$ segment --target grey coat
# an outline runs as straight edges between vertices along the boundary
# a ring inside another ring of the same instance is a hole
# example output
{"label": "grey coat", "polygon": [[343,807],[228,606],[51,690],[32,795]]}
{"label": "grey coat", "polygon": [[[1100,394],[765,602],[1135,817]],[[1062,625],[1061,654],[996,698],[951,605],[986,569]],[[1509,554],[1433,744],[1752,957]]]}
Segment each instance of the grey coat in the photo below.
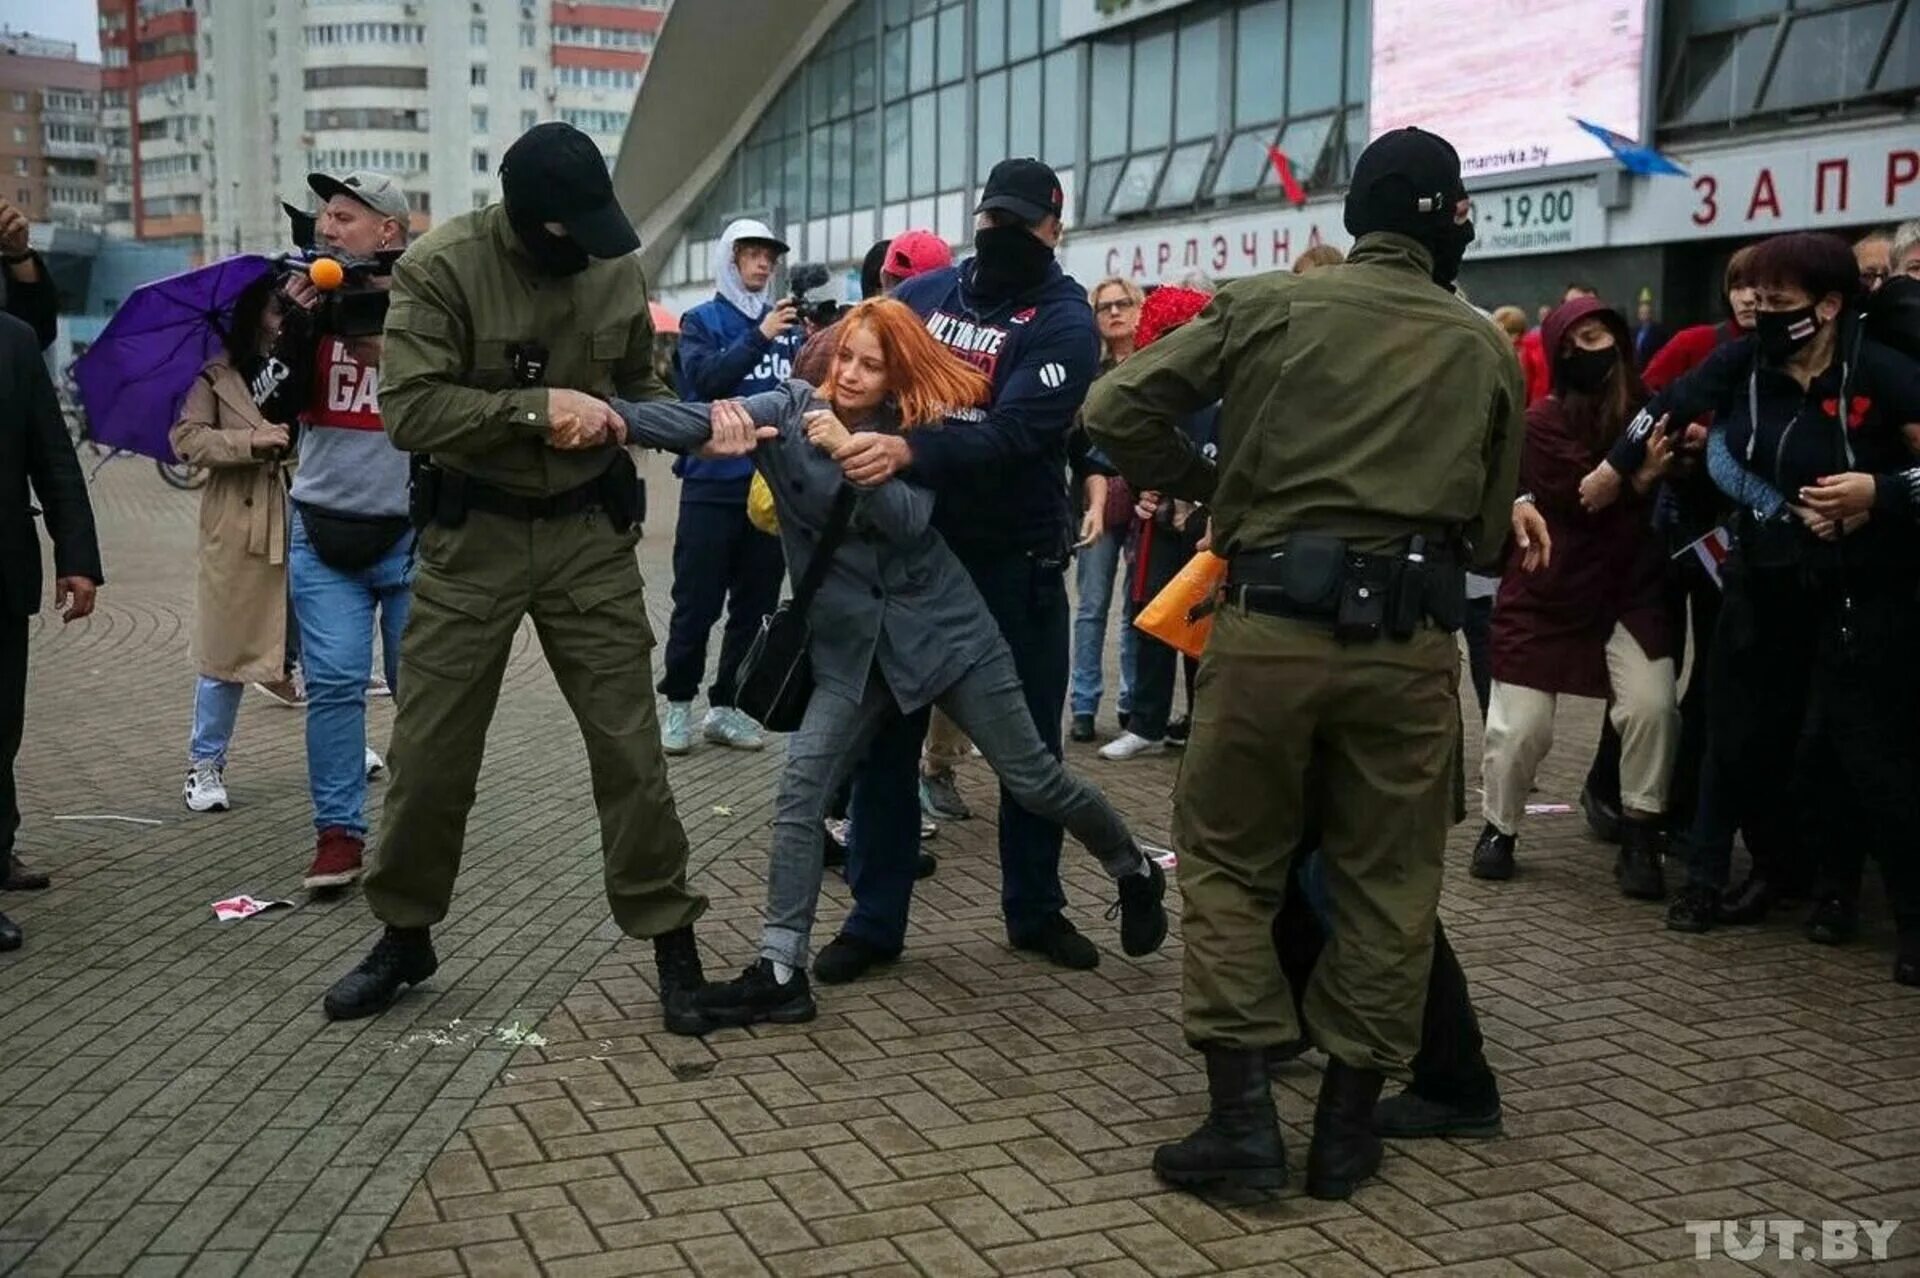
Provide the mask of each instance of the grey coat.
{"label": "grey coat", "polygon": [[[810,609],[811,655],[816,685],[858,704],[876,664],[903,713],[926,706],[1005,640],[967,572],[930,523],[934,494],[897,477],[861,494],[851,523]],[[795,582],[803,575],[844,480],[839,465],[806,438],[803,414],[823,405],[810,385],[794,379],[775,389],[743,400],[755,423],[779,428],[779,438],[762,442],[753,455],[774,496],[787,565]],[[678,452],[695,451],[711,437],[707,404],[613,401],[628,425],[631,443]]]}

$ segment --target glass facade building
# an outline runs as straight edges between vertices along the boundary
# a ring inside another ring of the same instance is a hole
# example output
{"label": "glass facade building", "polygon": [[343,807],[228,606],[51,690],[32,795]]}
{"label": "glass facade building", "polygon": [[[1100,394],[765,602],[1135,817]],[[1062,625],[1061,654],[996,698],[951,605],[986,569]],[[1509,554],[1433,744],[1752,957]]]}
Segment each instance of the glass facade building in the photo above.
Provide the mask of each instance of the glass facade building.
{"label": "glass facade building", "polygon": [[1368,0],[1248,0],[1190,4],[1089,39],[1060,42],[1060,0],[857,0],[784,86],[686,222],[684,249],[670,260],[662,283],[671,286],[705,277],[710,240],[732,215],[754,215],[785,226],[799,256],[845,262],[862,254],[874,236],[899,224],[930,225],[958,243],[968,235],[970,200],[994,162],[1007,156],[1038,155],[1061,174],[1075,228],[1229,207],[1273,198],[1276,180],[1267,148],[1278,144],[1308,191],[1338,189],[1366,137]]}

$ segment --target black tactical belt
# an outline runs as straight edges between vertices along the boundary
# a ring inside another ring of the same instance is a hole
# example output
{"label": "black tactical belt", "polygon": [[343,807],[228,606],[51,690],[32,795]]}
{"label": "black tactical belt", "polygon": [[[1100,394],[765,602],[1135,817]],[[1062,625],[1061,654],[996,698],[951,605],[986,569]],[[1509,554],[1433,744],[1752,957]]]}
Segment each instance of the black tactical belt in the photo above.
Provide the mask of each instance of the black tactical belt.
{"label": "black tactical belt", "polygon": [[602,507],[599,478],[561,493],[538,497],[519,495],[469,477],[466,482],[464,496],[467,508],[522,521],[534,521],[565,517]]}

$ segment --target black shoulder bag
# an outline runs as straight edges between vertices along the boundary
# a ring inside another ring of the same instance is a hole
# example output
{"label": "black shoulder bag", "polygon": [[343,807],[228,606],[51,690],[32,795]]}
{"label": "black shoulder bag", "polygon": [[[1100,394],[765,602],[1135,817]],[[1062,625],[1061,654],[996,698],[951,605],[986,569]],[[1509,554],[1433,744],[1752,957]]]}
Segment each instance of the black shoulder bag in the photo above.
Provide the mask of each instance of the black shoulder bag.
{"label": "black shoulder bag", "polygon": [[843,485],[837,493],[826,525],[793,596],[764,618],[737,671],[735,707],[772,732],[791,733],[801,725],[814,685],[809,648],[811,630],[806,616],[833,558],[848,529],[857,492],[851,486]]}

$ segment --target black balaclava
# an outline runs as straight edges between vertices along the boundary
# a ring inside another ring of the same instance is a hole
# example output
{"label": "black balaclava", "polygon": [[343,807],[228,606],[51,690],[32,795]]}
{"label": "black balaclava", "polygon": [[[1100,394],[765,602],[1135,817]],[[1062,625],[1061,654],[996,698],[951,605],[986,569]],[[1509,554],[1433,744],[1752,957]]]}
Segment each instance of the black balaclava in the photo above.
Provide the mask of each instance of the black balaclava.
{"label": "black balaclava", "polygon": [[978,229],[974,237],[975,257],[972,288],[986,299],[1009,299],[1020,296],[1045,280],[1054,260],[1054,250],[1023,224],[1011,223]]}
{"label": "black balaclava", "polygon": [[1412,126],[1385,133],[1366,148],[1355,165],[1344,213],[1345,228],[1356,238],[1371,232],[1393,232],[1413,238],[1429,250],[1434,258],[1432,277],[1441,287],[1452,287],[1463,255],[1474,236],[1473,222],[1455,223],[1454,208],[1466,195],[1457,151],[1443,138]]}
{"label": "black balaclava", "polygon": [[591,261],[590,256],[569,236],[556,235],[544,227],[544,222],[557,219],[543,217],[529,205],[537,206],[537,201],[523,193],[517,198],[514,192],[508,191],[503,195],[507,219],[517,238],[543,273],[559,277],[571,276],[585,270]]}

